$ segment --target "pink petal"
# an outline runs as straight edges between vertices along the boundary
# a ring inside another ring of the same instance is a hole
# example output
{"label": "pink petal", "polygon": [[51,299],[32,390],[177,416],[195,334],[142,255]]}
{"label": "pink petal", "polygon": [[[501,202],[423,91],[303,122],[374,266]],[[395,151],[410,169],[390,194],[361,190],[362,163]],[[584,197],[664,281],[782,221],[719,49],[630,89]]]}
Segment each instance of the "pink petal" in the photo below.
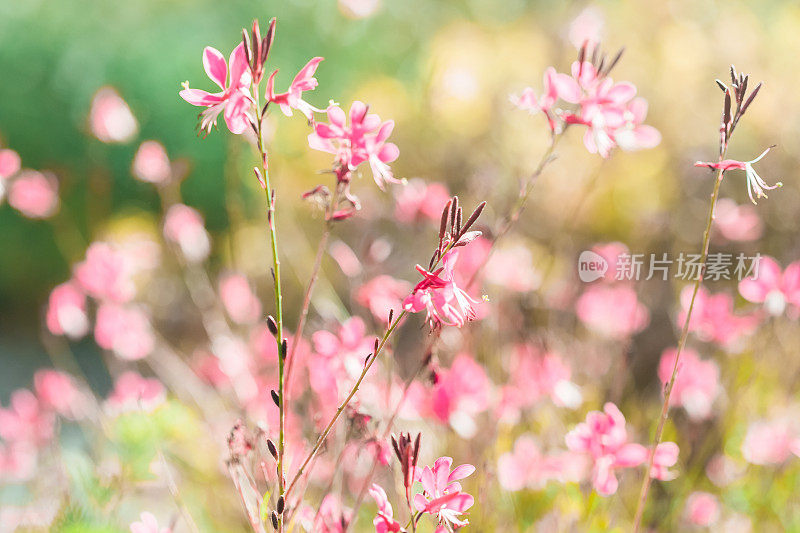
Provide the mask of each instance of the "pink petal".
{"label": "pink petal", "polygon": [[739,293],[747,300],[756,303],[763,303],[768,293],[779,286],[781,282],[781,269],[777,262],[772,258],[764,255],[760,260],[758,266],[757,278],[746,278],[739,282]]}
{"label": "pink petal", "polygon": [[395,144],[391,143],[385,143],[378,154],[378,158],[385,163],[389,163],[395,161],[399,156],[399,148]]}
{"label": "pink petal", "polygon": [[216,49],[212,47],[205,47],[203,54],[203,63],[205,71],[211,80],[213,81],[223,90],[226,86],[226,81],[228,72],[228,68],[224,56]]}
{"label": "pink petal", "polygon": [[179,92],[179,96],[189,103],[196,106],[211,106],[221,102],[223,98],[223,93],[209,93],[206,91],[198,89],[185,89]]}

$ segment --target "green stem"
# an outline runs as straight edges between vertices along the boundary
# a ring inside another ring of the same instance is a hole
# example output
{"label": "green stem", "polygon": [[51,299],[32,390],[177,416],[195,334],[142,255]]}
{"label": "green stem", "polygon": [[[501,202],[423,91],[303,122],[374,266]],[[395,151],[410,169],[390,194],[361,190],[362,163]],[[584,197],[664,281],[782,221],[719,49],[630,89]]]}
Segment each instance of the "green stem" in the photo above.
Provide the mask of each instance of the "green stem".
{"label": "green stem", "polygon": [[[716,204],[718,199],[724,172],[721,168],[717,174],[711,198],[707,221],[703,238],[702,251],[699,274],[694,284],[692,295],[684,322],[670,379],[665,388],[664,399],[658,425],[650,453],[641,489],[634,521],[634,533],[638,533],[641,523],[651,482],[651,472],[654,462],[656,448],[661,442],[664,426],[668,418],[670,397],[676,380],[679,366],[680,356],[685,346],[688,337],[690,321],[696,298],[703,279],[708,255],[711,229],[713,224]],[[720,162],[724,159],[727,151],[727,142],[719,157]]]}

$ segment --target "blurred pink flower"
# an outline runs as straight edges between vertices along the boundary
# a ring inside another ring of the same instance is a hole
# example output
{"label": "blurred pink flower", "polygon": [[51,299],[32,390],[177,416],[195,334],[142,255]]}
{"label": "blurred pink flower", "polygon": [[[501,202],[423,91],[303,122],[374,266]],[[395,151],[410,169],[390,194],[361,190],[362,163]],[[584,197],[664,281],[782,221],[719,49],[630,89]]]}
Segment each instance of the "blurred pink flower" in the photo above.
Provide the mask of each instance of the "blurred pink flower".
{"label": "blurred pink flower", "polygon": [[720,162],[706,162],[696,161],[695,167],[706,167],[713,170],[715,169],[724,171],[733,170],[744,170],[746,175],[746,179],[749,198],[753,204],[756,204],[756,198],[768,198],[764,190],[773,190],[782,186],[782,182],[778,182],[774,185],[770,186],[755,172],[752,165],[760,160],[770,151],[771,147],[763,151],[759,156],[752,160],[744,162],[735,160],[727,159]]}
{"label": "blurred pink flower", "polygon": [[[315,353],[326,359],[340,370],[351,377],[356,377],[360,374],[364,359],[373,349],[373,338],[366,336],[366,327],[361,317],[351,317],[341,325],[336,334],[323,330],[315,332],[312,336],[312,340]],[[319,368],[323,372],[333,370],[333,367],[329,366],[325,369]],[[335,374],[328,377],[335,379]],[[309,368],[310,372],[315,369]]]}
{"label": "blurred pink flower", "polygon": [[172,174],[171,164],[165,148],[160,142],[152,140],[147,140],[140,145],[134,157],[132,165],[132,172],[135,178],[148,183],[161,184],[168,182]]}
{"label": "blurred pink flower", "polygon": [[517,439],[512,450],[500,456],[497,469],[499,483],[504,490],[515,491],[526,489],[542,489],[549,480],[556,480],[564,482],[580,480],[586,467],[586,462],[583,455],[570,452],[564,452],[553,455],[546,455],[542,453],[533,438],[527,435],[523,435]]}
{"label": "blurred pink flower", "polygon": [[140,521],[135,522],[130,525],[130,529],[131,533],[171,533],[171,529],[168,527],[160,527],[155,516],[147,511],[140,514]]}
{"label": "blurred pink flower", "polygon": [[472,438],[478,430],[478,426],[474,419],[475,415],[485,411],[489,406],[491,390],[491,384],[483,367],[467,353],[458,354],[449,369],[443,369],[437,372],[435,382],[429,391],[417,382],[413,383],[408,393],[408,402],[416,407],[417,412],[424,416],[433,417],[444,423],[449,424],[461,437]]}
{"label": "blurred pink flower", "polygon": [[739,292],[748,301],[763,304],[768,313],[774,316],[782,315],[788,303],[800,308],[800,261],[792,263],[782,272],[780,266],[774,258],[767,256],[760,256],[758,265],[756,277],[745,278],[739,282]]}
{"label": "blurred pink flower", "polygon": [[180,97],[192,105],[206,107],[201,114],[200,129],[207,132],[216,126],[218,115],[224,111],[224,118],[229,130],[235,134],[241,134],[246,130],[251,119],[252,97],[250,93],[251,75],[243,43],[240,43],[231,53],[228,64],[222,54],[213,47],[205,47],[203,54],[203,62],[204,68],[209,78],[221,88],[222,92],[212,93],[197,89],[190,89],[188,81],[183,83],[184,89],[179,93]]}
{"label": "blurred pink flower", "polygon": [[441,457],[435,461],[433,468],[426,466],[421,469],[417,467],[414,478],[422,484],[423,492],[414,495],[414,506],[418,511],[436,515],[438,519],[450,527],[459,528],[468,524],[467,520],[461,517],[473,504],[475,499],[470,495],[463,492],[459,480],[463,479],[475,472],[475,467],[469,464],[460,465],[451,471],[452,457]]}
{"label": "blurred pink flower", "polygon": [[535,91],[530,87],[526,87],[520,95],[511,95],[510,99],[511,103],[520,109],[525,110],[532,114],[543,113],[547,119],[549,126],[552,131],[556,131],[557,127],[551,108],[555,105],[559,97],[557,79],[558,75],[556,71],[553,67],[548,67],[545,71],[543,77],[543,94],[537,98]]}
{"label": "blurred pink flower", "polygon": [[83,399],[72,377],[65,373],[49,369],[38,370],[34,375],[34,390],[43,408],[51,409],[61,415],[70,418],[76,418],[82,414],[83,408]]}
{"label": "blurred pink flower", "polygon": [[383,323],[387,323],[389,311],[393,309],[398,310],[402,304],[402,299],[411,291],[411,284],[403,280],[399,280],[387,275],[381,275],[372,279],[357,289],[355,297],[357,302],[361,305],[369,309],[375,318]]}
{"label": "blurred pink flower", "polygon": [[313,527],[308,530],[321,533],[344,533],[348,525],[352,519],[352,510],[348,508],[343,507],[338,497],[334,493],[329,493],[324,497],[314,520]]}
{"label": "blurred pink flower", "polygon": [[486,264],[485,271],[485,277],[487,281],[493,284],[504,287],[508,290],[523,293],[533,291],[541,285],[542,277],[533,264],[533,256],[529,247],[521,244],[496,248]]}
{"label": "blurred pink flower", "polygon": [[127,302],[135,295],[135,287],[130,276],[130,268],[123,253],[114,249],[110,244],[103,242],[95,242],[90,245],[86,252],[86,257],[84,261],[76,266],[74,270],[75,278],[79,286],[89,295],[102,300],[108,300],[118,302]]}
{"label": "blurred pink flower", "polygon": [[411,295],[405,298],[403,304],[404,310],[415,313],[426,309],[428,321],[433,324],[444,324],[462,327],[466,321],[473,320],[476,316],[473,305],[480,303],[455,284],[454,271],[458,259],[459,249],[452,249],[443,256],[441,261],[442,266],[433,272],[430,272],[419,265],[415,267],[424,279],[416,285]]}
{"label": "blurred pink flower", "polygon": [[605,496],[615,493],[618,487],[618,481],[614,473],[614,469],[638,466],[648,459],[647,449],[639,444],[628,443],[625,418],[616,406],[610,402],[605,404],[603,412],[593,411],[587,414],[586,422],[579,424],[565,436],[566,445],[571,451],[588,454],[593,459],[592,480],[593,484],[598,493]]}
{"label": "blurred pink flower", "polygon": [[11,394],[9,408],[0,407],[0,435],[5,441],[25,443],[34,447],[38,447],[48,442],[53,438],[55,418],[52,412],[42,404],[32,392],[26,389],[18,389]]}
{"label": "blurred pink flower", "polygon": [[358,276],[364,271],[360,260],[353,250],[341,240],[336,240],[329,245],[329,253],[339,266],[343,273],[348,277],[352,278]]}
{"label": "blurred pink flower", "polygon": [[125,143],[131,141],[138,132],[138,124],[129,107],[114,88],[107,86],[103,86],[95,94],[92,101],[89,116],[89,122],[91,130],[95,137],[105,143]]}
{"label": "blurred pink flower", "polygon": [[192,208],[183,204],[175,204],[169,208],[165,216],[164,225],[164,234],[167,240],[178,245],[185,258],[190,262],[201,262],[208,257],[211,247],[209,236],[204,226],[203,219],[199,212]]}
{"label": "blurred pink flower", "polygon": [[375,13],[381,5],[381,0],[339,0],[338,3],[340,9],[346,16],[357,19],[367,18]]}
{"label": "blurred pink flower", "polygon": [[378,509],[377,515],[373,521],[376,533],[399,532],[403,530],[402,526],[393,517],[393,509],[383,488],[376,484],[372,484],[369,490],[370,494],[376,502]]}
{"label": "blurred pink flower", "polygon": [[133,371],[129,371],[122,374],[116,379],[113,390],[105,402],[111,412],[118,413],[143,409],[148,412],[164,402],[166,395],[165,390],[161,382],[154,378],[145,378]]}
{"label": "blurred pink flower", "polygon": [[59,207],[58,183],[54,177],[37,171],[25,170],[18,175],[11,183],[8,195],[8,203],[28,218],[40,219],[49,218],[57,212]]}
{"label": "blurred pink flower", "polygon": [[601,41],[605,23],[604,17],[602,11],[598,8],[594,6],[589,6],[581,11],[579,15],[572,21],[569,27],[568,37],[571,44],[578,49],[585,46],[589,50],[594,49]]}
{"label": "blurred pink flower", "polygon": [[720,513],[720,505],[717,497],[709,493],[700,491],[695,491],[690,494],[686,502],[685,512],[688,522],[696,526],[707,527],[712,525],[719,519]]}
{"label": "blurred pink flower", "polygon": [[591,251],[599,255],[606,261],[608,268],[601,280],[608,282],[615,282],[621,280],[616,280],[616,274],[618,271],[619,257],[630,253],[628,248],[624,243],[616,242],[598,243],[591,248]]}
{"label": "blurred pink flower", "polygon": [[278,104],[285,115],[292,116],[292,109],[299,110],[309,121],[313,121],[313,112],[323,112],[325,111],[314,107],[302,99],[302,92],[314,90],[317,86],[318,82],[314,76],[316,70],[323,57],[315,57],[310,60],[299,72],[293,80],[287,92],[278,94],[274,93],[274,78],[278,71],[276,70],[269,76],[266,86],[266,99],[270,102]]}
{"label": "blurred pink flower", "polygon": [[[696,351],[686,347],[682,352],[677,375],[670,398],[670,405],[683,407],[692,419],[699,420],[708,418],[711,414],[712,405],[720,390],[719,381],[719,368],[715,362],[701,360]],[[658,369],[658,376],[662,383],[666,384],[671,377],[677,352],[676,348],[669,348],[662,353]]]}
{"label": "blurred pink flower", "polygon": [[676,464],[679,456],[679,446],[673,442],[661,442],[656,448],[653,460],[653,466],[650,473],[651,478],[667,481],[674,479],[678,474],[668,469]]}
{"label": "blurred pink flower", "polygon": [[661,141],[661,135],[659,131],[653,127],[643,124],[647,114],[648,105],[645,99],[641,98],[635,98],[625,106],[623,114],[624,123],[621,127],[614,131],[613,136],[615,144],[626,151],[633,151],[653,148],[659,145]]}
{"label": "blurred pink flower", "polygon": [[579,388],[570,381],[571,369],[556,352],[543,354],[529,344],[520,344],[514,347],[508,370],[509,378],[502,390],[498,416],[509,421],[516,421],[520,415],[520,410],[535,405],[542,397],[550,397],[556,405],[575,409],[582,403],[582,396]]}
{"label": "blurred pink flower", "polygon": [[586,289],[577,301],[575,307],[578,318],[590,329],[605,336],[617,339],[625,338],[643,329],[649,321],[649,314],[647,308],[639,302],[635,290],[627,286],[617,285],[613,286],[603,285],[593,285]]}
{"label": "blurred pink flower", "polygon": [[798,433],[791,423],[786,419],[781,418],[772,421],[762,420],[750,424],[741,447],[742,455],[747,462],[758,465],[779,464],[785,461],[798,450]]}
{"label": "blurred pink flower", "polygon": [[395,217],[399,222],[408,223],[423,220],[438,222],[443,208],[450,199],[449,191],[444,183],[434,182],[428,183],[421,179],[415,178],[408,181],[405,187],[398,189],[396,196]]}
{"label": "blurred pink flower", "polygon": [[[0,482],[9,481],[14,482],[27,481],[35,476],[37,464],[37,449],[24,441],[12,441],[4,442],[0,441]],[[4,518],[0,510],[0,524],[6,525]]]}
{"label": "blurred pink flower", "polygon": [[95,340],[100,347],[112,351],[120,358],[126,360],[137,360],[146,357],[154,348],[155,340],[150,323],[146,314],[140,309],[133,307],[125,307],[112,303],[105,303],[98,308],[94,333]]}
{"label": "blurred pink flower", "polygon": [[716,213],[714,223],[716,228],[725,239],[732,241],[752,241],[758,239],[763,233],[764,225],[755,208],[750,204],[737,205],[735,201],[729,198],[722,198],[717,202]]}
{"label": "blurred pink flower", "polygon": [[86,297],[74,282],[70,281],[61,284],[54,288],[49,297],[46,318],[46,323],[50,332],[55,335],[65,335],[73,339],[80,338],[88,332],[89,322],[86,310]]}
{"label": "blurred pink flower", "polygon": [[229,273],[222,276],[219,283],[219,291],[222,302],[228,314],[234,322],[241,324],[250,324],[258,320],[262,312],[262,306],[260,301],[251,288],[247,279],[244,275],[237,273]]}
{"label": "blurred pink flower", "polygon": [[[733,308],[734,304],[732,296],[726,293],[710,294],[708,290],[701,286],[698,291],[689,326],[690,331],[695,332],[701,340],[708,342],[714,342],[723,346],[731,346],[744,335],[751,333],[758,325],[759,317],[755,315],[735,315]],[[681,327],[685,320],[693,289],[690,285],[681,291],[680,297],[682,308],[678,317],[678,323]]]}
{"label": "blurred pink flower", "polygon": [[0,149],[0,181],[8,178],[19,172],[21,165],[21,160],[19,155],[14,150],[8,149]]}
{"label": "blurred pink flower", "polygon": [[381,122],[380,117],[375,114],[368,113],[368,106],[359,101],[354,101],[350,109],[348,118],[340,107],[332,105],[327,108],[328,123],[315,123],[314,132],[308,135],[309,146],[314,149],[334,154],[336,158],[336,163],[349,172],[354,171],[362,162],[369,161],[376,184],[383,190],[387,182],[402,183],[402,180],[395,179],[388,164],[399,157],[399,150],[395,144],[385,142],[394,127],[394,121]]}

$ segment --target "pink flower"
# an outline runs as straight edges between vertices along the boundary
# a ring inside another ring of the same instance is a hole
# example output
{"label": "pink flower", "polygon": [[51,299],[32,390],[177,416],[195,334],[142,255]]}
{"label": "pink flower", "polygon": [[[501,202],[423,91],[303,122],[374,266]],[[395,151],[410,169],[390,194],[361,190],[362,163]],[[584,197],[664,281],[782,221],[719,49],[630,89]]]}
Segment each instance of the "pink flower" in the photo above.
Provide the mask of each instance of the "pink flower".
{"label": "pink flower", "polygon": [[[712,361],[704,361],[700,359],[696,351],[686,348],[682,351],[677,375],[670,398],[670,406],[683,406],[691,418],[695,420],[705,419],[710,417],[712,405],[719,392],[719,367]],[[658,376],[663,384],[668,383],[671,377],[677,352],[673,347],[663,352],[658,369]]]}
{"label": "pink flower", "polygon": [[434,324],[444,324],[462,327],[466,321],[473,320],[476,316],[473,305],[480,302],[468,295],[466,291],[457,286],[454,280],[454,270],[458,259],[459,249],[452,249],[443,256],[441,261],[442,266],[433,272],[428,271],[419,265],[415,267],[424,279],[416,285],[411,295],[403,301],[404,310],[415,313],[426,309],[428,321]]}
{"label": "pink flower", "polygon": [[247,279],[245,276],[237,273],[230,273],[221,277],[219,284],[220,297],[229,316],[236,322],[242,324],[249,324],[258,320],[262,312],[261,302],[253,292]]}
{"label": "pink flower", "polygon": [[163,145],[157,141],[151,140],[143,142],[138,149],[134,157],[132,165],[132,172],[135,177],[140,180],[148,183],[161,184],[168,182],[172,175],[172,171],[170,161],[166,151]]}
{"label": "pink flower", "polygon": [[241,42],[232,52],[229,59],[230,71],[223,55],[213,47],[205,47],[203,54],[203,62],[204,68],[209,78],[221,88],[222,92],[210,93],[202,90],[189,88],[188,81],[183,84],[184,89],[179,93],[184,100],[193,105],[207,108],[201,114],[200,129],[209,133],[211,128],[216,126],[218,115],[224,111],[224,118],[229,130],[235,134],[241,134],[246,130],[251,119],[252,97],[249,90],[251,75],[246,56],[244,46]]}
{"label": "pink flower", "polygon": [[269,76],[266,86],[266,99],[279,105],[283,113],[287,116],[292,116],[292,108],[300,111],[309,121],[313,121],[313,112],[324,112],[314,107],[302,99],[302,93],[305,91],[310,91],[316,88],[318,84],[314,74],[319,64],[323,59],[322,57],[315,57],[310,60],[299,72],[293,80],[287,92],[278,94],[274,94],[274,78],[278,71],[276,70]]}
{"label": "pink flower", "polygon": [[54,288],[49,297],[46,319],[48,330],[55,335],[66,335],[71,338],[76,339],[85,335],[90,327],[86,311],[86,298],[75,282],[69,281]]}
{"label": "pink flower", "polygon": [[755,171],[752,165],[760,160],[770,151],[771,146],[753,160],[745,162],[729,159],[714,163],[697,161],[695,167],[706,167],[723,171],[734,170],[745,170],[748,193],[751,203],[756,204],[756,198],[768,198],[764,190],[771,190],[782,187],[782,183],[778,181],[775,185],[769,186]]}
{"label": "pink flower", "polygon": [[461,484],[457,481],[467,477],[475,471],[475,467],[468,464],[460,465],[451,471],[452,457],[441,457],[435,461],[433,468],[427,466],[422,469],[417,468],[415,472],[415,479],[422,484],[423,492],[414,495],[414,506],[418,511],[436,515],[439,521],[449,526],[457,528],[467,525],[468,521],[462,518],[462,514],[474,504],[474,498],[470,495],[462,492]]}
{"label": "pink flower", "polygon": [[399,156],[399,150],[396,145],[386,142],[394,126],[394,121],[381,122],[378,115],[369,113],[366,104],[356,100],[351,106],[349,113],[349,122],[342,109],[334,105],[328,107],[327,112],[329,123],[316,123],[314,132],[308,136],[309,146],[314,149],[334,154],[338,165],[350,172],[354,171],[362,162],[369,161],[376,184],[383,190],[386,182],[403,183],[394,177],[388,165]]}
{"label": "pink flower", "polygon": [[318,512],[314,521],[313,527],[308,530],[321,533],[344,533],[346,527],[352,519],[352,511],[342,506],[338,497],[335,494],[331,493],[326,495],[323,499]]}
{"label": "pink flower", "polygon": [[171,529],[167,527],[161,528],[158,524],[156,517],[152,514],[148,512],[143,512],[140,516],[141,521],[134,522],[130,526],[131,533],[171,533]]}
{"label": "pink flower", "polygon": [[446,186],[438,182],[426,183],[423,179],[415,178],[408,181],[405,187],[399,189],[396,195],[395,217],[399,222],[408,223],[423,220],[438,222],[443,208],[450,199],[450,195]]}
{"label": "pink flower", "polygon": [[110,244],[102,242],[95,242],[87,249],[86,259],[75,267],[75,278],[79,286],[89,295],[102,300],[108,300],[118,302],[127,302],[135,295],[135,287],[130,276],[130,268],[123,253],[114,249]]}
{"label": "pink flower", "polygon": [[54,177],[35,171],[22,171],[11,183],[8,198],[9,204],[27,217],[37,219],[49,218],[57,212],[59,207],[58,184]]}
{"label": "pink flower", "polygon": [[38,447],[48,442],[53,438],[55,418],[50,410],[41,403],[32,392],[26,389],[18,389],[11,394],[9,408],[0,407],[0,437],[9,442],[19,442]]}
{"label": "pink flower", "polygon": [[526,110],[532,114],[543,113],[547,119],[551,130],[555,131],[557,128],[551,109],[558,99],[559,95],[556,79],[558,75],[553,67],[549,67],[544,71],[543,82],[543,94],[538,99],[532,87],[526,87],[520,95],[512,95],[510,98],[512,104],[523,110]]}
{"label": "pink flower", "polygon": [[521,244],[507,246],[496,249],[486,264],[485,271],[485,276],[488,282],[504,287],[508,290],[522,293],[526,293],[535,290],[541,285],[542,277],[539,271],[535,268],[532,253],[529,247]]}
{"label": "pink flower", "polygon": [[715,218],[715,227],[724,238],[731,241],[752,241],[757,239],[762,235],[764,227],[761,219],[757,213],[756,209],[750,204],[738,205],[731,198],[721,198],[717,204]]}
{"label": "pink flower", "polygon": [[[30,480],[36,472],[37,462],[37,450],[28,443],[21,441],[0,442],[0,481],[4,481],[9,480],[13,482],[17,482]],[[0,513],[0,524],[6,524],[3,520],[2,510]]]}
{"label": "pink flower", "polygon": [[691,524],[703,527],[707,527],[713,524],[719,519],[720,511],[720,505],[717,497],[709,493],[700,491],[695,491],[690,494],[686,503],[685,512],[687,519]]}
{"label": "pink flower", "polygon": [[433,416],[441,422],[449,424],[458,434],[465,438],[473,437],[479,428],[473,417],[489,408],[491,384],[483,367],[468,354],[463,353],[456,356],[450,368],[441,370],[437,374],[436,381],[429,393],[415,387],[410,393],[412,401],[424,415]]}
{"label": "pink flower", "polygon": [[398,532],[402,531],[402,526],[393,517],[393,509],[384,490],[378,484],[372,484],[369,492],[375,501],[378,507],[378,512],[373,521],[376,533]]}
{"label": "pink flower", "polygon": [[148,411],[153,409],[165,401],[165,390],[161,382],[154,378],[145,378],[133,371],[123,373],[117,378],[112,392],[106,401],[106,405],[112,412],[117,413],[142,409]]}
{"label": "pink flower", "polygon": [[767,255],[759,258],[756,276],[745,278],[739,282],[739,291],[742,296],[749,301],[763,304],[765,309],[773,316],[782,315],[788,303],[800,308],[800,261],[792,263],[782,272],[779,263]]}
{"label": "pink flower", "polygon": [[668,469],[675,465],[679,456],[679,447],[674,442],[664,442],[657,445],[653,460],[653,466],[650,473],[651,478],[667,481],[673,479],[678,475],[674,472]]}
{"label": "pink flower", "polygon": [[[695,332],[701,340],[708,342],[714,342],[724,346],[729,346],[733,344],[743,336],[752,332],[760,321],[756,315],[744,316],[735,315],[733,311],[733,297],[726,293],[710,294],[708,290],[701,286],[697,294],[689,326],[690,331]],[[681,327],[684,324],[693,289],[687,285],[680,294],[682,309],[678,317],[678,323]]]}
{"label": "pink flower", "polygon": [[511,491],[518,491],[526,488],[535,489],[542,489],[549,480],[570,481],[578,481],[585,470],[585,461],[583,456],[569,452],[552,455],[543,455],[534,439],[527,435],[523,435],[515,442],[513,450],[502,455],[498,461],[498,479],[502,488]]}
{"label": "pink flower", "polygon": [[165,216],[164,225],[164,234],[167,240],[177,244],[186,259],[192,263],[200,262],[206,259],[210,252],[211,245],[209,237],[204,225],[203,219],[199,212],[194,209],[183,204],[175,204],[169,208]]}
{"label": "pink flower", "polygon": [[45,408],[51,409],[63,416],[75,418],[81,414],[81,404],[83,400],[71,376],[55,370],[46,369],[37,371],[34,376],[34,389],[41,405]]}
{"label": "pink flower", "polygon": [[93,135],[104,143],[123,143],[131,141],[138,132],[138,124],[129,107],[114,88],[106,86],[99,89],[95,94],[92,100],[89,117],[89,122]]}
{"label": "pink flower", "polygon": [[571,44],[578,49],[585,46],[587,50],[592,50],[600,43],[605,23],[602,11],[598,7],[591,6],[582,10],[578,16],[572,21],[569,27],[568,37]]}
{"label": "pink flower", "polygon": [[608,337],[618,339],[627,337],[643,329],[649,321],[649,314],[647,308],[639,302],[635,290],[627,286],[617,285],[613,286],[603,285],[592,285],[579,298],[576,304],[576,313],[578,317],[589,329]]}
{"label": "pink flower", "polygon": [[535,405],[542,397],[550,397],[556,405],[575,408],[582,404],[582,396],[579,388],[570,381],[571,369],[556,352],[543,354],[529,344],[521,344],[514,347],[508,371],[509,378],[502,391],[500,406],[500,417],[510,421],[518,420],[520,410]]}
{"label": "pink flower", "polygon": [[137,360],[145,357],[154,349],[155,339],[147,316],[142,310],[132,307],[128,308],[112,303],[104,303],[98,308],[94,333],[97,344],[102,348],[113,351],[120,358],[126,360]]}
{"label": "pink flower", "polygon": [[626,151],[631,151],[654,148],[661,142],[661,135],[659,131],[651,126],[642,124],[646,117],[648,106],[646,100],[642,98],[636,98],[628,103],[623,113],[623,118],[624,122],[621,127],[614,131],[613,136],[615,144]]}
{"label": "pink flower", "polygon": [[592,481],[595,488],[601,495],[607,496],[616,492],[619,483],[613,471],[618,468],[636,467],[648,459],[647,449],[640,445],[628,442],[625,418],[616,406],[610,402],[605,404],[603,412],[593,411],[587,414],[586,422],[579,424],[565,436],[566,445],[571,451],[588,454],[593,459]]}
{"label": "pink flower", "polygon": [[787,460],[797,448],[798,439],[796,430],[785,418],[769,421],[760,421],[750,424],[741,447],[742,455],[747,462],[758,465],[779,464]]}
{"label": "pink flower", "polygon": [[0,149],[0,181],[8,178],[19,172],[21,165],[21,160],[19,155],[14,150],[8,149]]}
{"label": "pink flower", "polygon": [[357,302],[361,305],[369,309],[375,318],[383,323],[387,323],[389,311],[393,309],[399,309],[402,304],[402,299],[411,291],[411,286],[408,282],[396,279],[387,275],[379,275],[357,289],[355,297]]}

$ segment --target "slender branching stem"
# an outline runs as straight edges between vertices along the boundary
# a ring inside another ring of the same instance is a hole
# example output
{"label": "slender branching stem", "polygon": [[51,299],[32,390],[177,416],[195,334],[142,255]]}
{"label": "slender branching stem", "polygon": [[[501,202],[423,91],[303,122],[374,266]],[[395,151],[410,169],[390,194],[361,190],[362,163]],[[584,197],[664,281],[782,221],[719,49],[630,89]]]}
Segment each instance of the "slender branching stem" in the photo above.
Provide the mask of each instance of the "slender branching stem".
{"label": "slender branching stem", "polygon": [[286,382],[287,396],[289,391],[294,360],[294,356],[303,334],[309,310],[313,292],[320,273],[321,265],[330,236],[334,222],[333,216],[337,207],[342,185],[338,184],[326,211],[324,226],[322,235],[318,244],[314,263],[305,293],[296,329],[294,336],[294,340],[289,348],[289,352],[286,358]]}
{"label": "slender branching stem", "polygon": [[[690,322],[696,298],[703,280],[709,250],[710,236],[715,214],[715,210],[724,173],[721,168],[717,173],[713,191],[710,198],[710,203],[706,225],[703,236],[702,250],[699,274],[696,279],[694,284],[691,298],[680,336],[676,355],[670,379],[664,390],[664,399],[654,439],[651,447],[638,502],[634,523],[634,533],[639,532],[649,490],[652,480],[651,475],[656,449],[661,442],[665,424],[668,418],[670,398],[678,374],[680,357],[688,337]],[[724,159],[727,152],[727,143],[725,143],[719,157],[720,162]]]}
{"label": "slender branching stem", "polygon": [[359,389],[360,385],[374,363],[378,358],[390,337],[407,313],[404,309],[390,324],[383,336],[378,343],[377,348],[370,356],[361,373],[347,396],[338,407],[336,412],[319,436],[314,446],[311,451],[306,457],[284,493],[288,496],[298,481],[302,476],[307,466],[316,455],[324,443],[328,435],[337,421]]}
{"label": "slender branching stem", "polygon": [[509,232],[519,219],[523,211],[538,178],[543,172],[549,163],[555,159],[554,154],[556,147],[566,128],[558,133],[553,132],[550,137],[550,142],[535,169],[525,180],[520,189],[520,192],[508,215],[490,241],[490,247],[486,256],[467,283],[466,288],[470,288],[477,280],[488,263],[492,255],[496,248],[496,244]]}

